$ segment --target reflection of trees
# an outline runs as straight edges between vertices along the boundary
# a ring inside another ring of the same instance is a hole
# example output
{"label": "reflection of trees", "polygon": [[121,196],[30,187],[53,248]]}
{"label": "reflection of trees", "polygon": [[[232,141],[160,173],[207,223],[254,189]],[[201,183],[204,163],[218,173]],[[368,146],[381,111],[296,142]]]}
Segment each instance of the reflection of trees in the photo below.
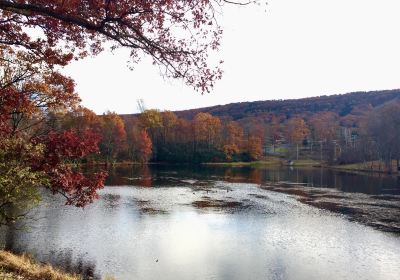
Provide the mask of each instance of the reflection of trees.
{"label": "reflection of trees", "polygon": [[303,183],[309,187],[326,188],[334,188],[346,192],[356,192],[370,194],[378,194],[383,193],[394,194],[400,192],[399,184],[396,177],[383,174],[360,174],[337,171],[320,168],[305,168],[301,169],[293,168],[292,170],[288,168],[266,168],[264,169],[260,169],[261,175],[257,172],[249,168],[247,177],[250,182],[258,183],[274,183],[282,181],[287,181],[297,183]]}
{"label": "reflection of trees", "polygon": [[106,206],[106,208],[114,208],[120,205],[121,196],[119,195],[110,194],[106,194],[102,196],[102,200],[103,200]]}
{"label": "reflection of trees", "polygon": [[16,239],[17,239],[15,232],[16,230],[15,225],[9,225],[11,226],[7,226],[5,232],[4,244],[1,245],[3,245],[5,250],[14,251],[16,251],[16,253],[20,253],[18,251],[17,245],[18,243]]}
{"label": "reflection of trees", "polygon": [[260,184],[263,182],[262,170],[258,169],[250,168],[226,168],[224,172],[224,180],[228,181],[229,182],[237,182],[239,183],[244,182],[248,182]]}
{"label": "reflection of trees", "polygon": [[247,172],[245,172],[240,168],[228,168],[224,170],[224,180],[228,182],[246,182],[248,181],[247,176]]}
{"label": "reflection of trees", "polygon": [[152,176],[151,171],[148,165],[129,165],[127,166],[121,166],[110,168],[108,171],[109,175],[106,182],[106,186],[112,186],[133,185],[138,186],[151,187],[152,183]]}
{"label": "reflection of trees", "polygon": [[253,183],[260,184],[263,182],[261,171],[260,169],[253,169],[251,170],[250,171],[248,176],[249,180]]}
{"label": "reflection of trees", "polygon": [[232,175],[232,169],[230,168],[228,169],[226,169],[224,173],[224,178],[229,180],[229,179]]}
{"label": "reflection of trees", "polygon": [[149,187],[153,184],[152,176],[155,177],[161,172],[176,172],[170,174],[179,174],[179,177],[195,178],[199,180],[206,179],[213,180],[217,177],[229,182],[243,183],[248,182],[259,184],[286,181],[299,183],[303,183],[310,187],[316,187],[335,188],[347,192],[358,192],[372,194],[376,194],[390,191],[384,189],[392,189],[392,192],[399,192],[399,184],[396,178],[380,173],[372,173],[367,175],[336,171],[320,168],[295,168],[291,169],[283,167],[254,168],[248,167],[209,167],[189,166],[182,167],[172,166],[151,166],[152,170],[147,166],[134,165],[134,166],[117,167],[109,171],[110,176],[107,182],[107,186],[118,185],[131,185]]}
{"label": "reflection of trees", "polygon": [[40,261],[48,262],[69,272],[75,273],[80,275],[84,279],[101,279],[101,277],[96,271],[96,266],[94,262],[87,259],[87,256],[82,256],[80,255],[75,258],[73,256],[73,249],[66,249],[68,250],[61,251],[51,255],[51,259],[46,256],[44,260],[40,260],[45,256],[37,256]]}
{"label": "reflection of trees", "polygon": [[124,175],[123,173],[121,177],[121,172],[115,168],[112,167],[107,170],[109,175],[107,179],[105,184],[108,186],[112,186],[123,185],[126,180],[125,178],[124,180]]}
{"label": "reflection of trees", "polygon": [[147,187],[151,187],[152,185],[152,175],[149,167],[147,166],[149,165],[140,165],[140,169],[139,170],[140,174],[139,179],[137,182],[139,185],[140,186]]}
{"label": "reflection of trees", "polygon": [[74,258],[72,249],[64,249],[59,252],[42,250],[46,248],[45,244],[39,244],[37,249],[30,249],[28,244],[24,244],[23,239],[24,231],[19,228],[12,225],[4,228],[5,232],[4,243],[4,249],[18,254],[27,253],[32,255],[35,260],[44,263],[49,263],[54,266],[59,267],[68,272],[79,274],[84,279],[101,279],[100,275],[96,271],[96,267],[94,262],[89,260],[87,255],[80,255]]}

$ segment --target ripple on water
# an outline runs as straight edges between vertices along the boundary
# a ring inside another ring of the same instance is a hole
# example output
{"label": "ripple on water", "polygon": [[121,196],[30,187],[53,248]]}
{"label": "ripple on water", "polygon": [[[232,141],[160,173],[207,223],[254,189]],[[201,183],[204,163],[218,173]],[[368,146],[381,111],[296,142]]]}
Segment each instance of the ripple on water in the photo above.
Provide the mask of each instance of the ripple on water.
{"label": "ripple on water", "polygon": [[[263,189],[254,184],[215,182],[204,187],[201,181],[176,187],[159,185],[154,188],[147,188],[127,186],[107,187],[100,192],[101,199],[83,210],[64,206],[60,198],[48,196],[35,214],[39,219],[31,222],[31,231],[16,231],[11,228],[4,232],[3,238],[7,248],[30,252],[40,260],[51,262],[96,278],[110,274],[120,279],[399,279],[400,240],[398,236],[378,231],[362,224],[350,221],[341,214],[304,204],[295,193],[289,194]],[[335,199],[340,194],[330,193],[324,199]],[[323,193],[317,192],[320,200]]]}

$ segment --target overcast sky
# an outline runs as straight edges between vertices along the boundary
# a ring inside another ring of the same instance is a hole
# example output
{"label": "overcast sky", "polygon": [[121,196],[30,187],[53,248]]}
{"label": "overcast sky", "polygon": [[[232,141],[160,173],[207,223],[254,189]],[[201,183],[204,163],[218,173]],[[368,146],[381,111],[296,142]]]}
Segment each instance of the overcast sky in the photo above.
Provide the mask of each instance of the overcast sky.
{"label": "overcast sky", "polygon": [[144,59],[132,71],[127,68],[128,53],[122,50],[113,53],[105,52],[94,58],[89,58],[73,63],[65,69],[65,73],[74,78],[77,84],[77,89],[85,106],[99,113],[109,110],[121,113],[137,113],[136,99],[144,99],[147,108],[157,108],[163,110],[179,110],[244,101],[297,98],[360,91],[400,88],[400,0],[270,0],[267,6],[225,7],[220,23],[224,28],[224,35],[218,59],[224,60],[224,75],[211,93],[202,95],[178,81],[165,80],[160,76],[156,67],[152,66],[149,59]]}

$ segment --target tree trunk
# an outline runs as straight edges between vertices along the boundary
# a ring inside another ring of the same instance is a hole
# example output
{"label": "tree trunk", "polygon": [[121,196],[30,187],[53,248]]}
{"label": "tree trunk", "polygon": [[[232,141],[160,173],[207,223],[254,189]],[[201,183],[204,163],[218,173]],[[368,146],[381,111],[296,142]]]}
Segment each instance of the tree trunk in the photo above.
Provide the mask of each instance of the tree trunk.
{"label": "tree trunk", "polygon": [[322,163],[322,148],[323,150],[322,145],[322,141],[320,141],[320,160]]}

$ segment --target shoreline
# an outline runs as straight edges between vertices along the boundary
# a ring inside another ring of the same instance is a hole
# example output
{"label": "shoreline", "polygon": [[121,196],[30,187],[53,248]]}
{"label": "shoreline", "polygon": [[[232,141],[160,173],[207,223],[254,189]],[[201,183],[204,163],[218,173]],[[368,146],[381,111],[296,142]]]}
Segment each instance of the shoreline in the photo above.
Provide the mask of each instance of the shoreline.
{"label": "shoreline", "polygon": [[0,279],[37,280],[78,280],[82,278],[77,275],[68,273],[49,264],[42,264],[34,260],[33,258],[26,254],[18,255],[8,251],[0,250]]}
{"label": "shoreline", "polygon": [[88,167],[96,167],[100,166],[107,167],[132,166],[155,166],[160,165],[173,166],[180,165],[185,166],[196,165],[230,167],[250,167],[254,168],[269,167],[301,167],[322,168],[346,172],[359,172],[371,174],[380,174],[396,176],[400,176],[400,171],[395,171],[389,172],[386,170],[373,169],[365,167],[365,163],[361,163],[338,165],[330,165],[325,162],[307,159],[293,160],[289,164],[287,159],[279,158],[275,158],[274,157],[264,160],[245,162],[205,162],[199,163],[181,162],[177,163],[163,162],[154,162],[142,163],[130,161],[110,162],[100,162],[80,163],[79,166]]}
{"label": "shoreline", "polygon": [[372,174],[378,174],[396,176],[400,176],[400,171],[395,171],[389,172],[385,170],[381,170],[371,169],[363,167],[363,163],[354,164],[338,165],[330,165],[323,162],[316,161],[310,160],[294,160],[292,164],[288,164],[286,160],[281,161],[283,162],[258,161],[248,162],[218,162],[200,163],[203,165],[212,166],[235,167],[251,167],[255,168],[260,167],[302,167],[321,168],[333,170],[337,171],[350,172],[355,173],[353,172]]}

